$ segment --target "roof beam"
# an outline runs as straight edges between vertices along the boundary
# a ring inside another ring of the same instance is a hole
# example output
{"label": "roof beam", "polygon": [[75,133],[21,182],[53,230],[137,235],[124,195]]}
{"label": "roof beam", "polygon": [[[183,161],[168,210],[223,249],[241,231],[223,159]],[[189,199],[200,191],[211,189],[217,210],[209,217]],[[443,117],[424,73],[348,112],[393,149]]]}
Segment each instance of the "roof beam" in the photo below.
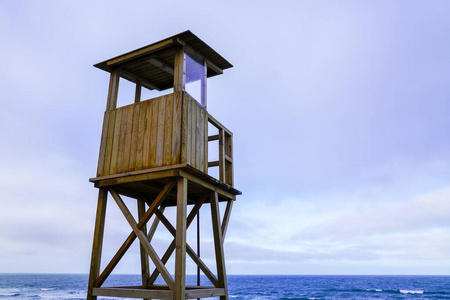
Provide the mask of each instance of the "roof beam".
{"label": "roof beam", "polygon": [[155,58],[150,58],[152,59],[145,60],[149,63],[172,75],[174,75],[174,68],[173,68],[167,64],[163,61],[159,59]]}
{"label": "roof beam", "polygon": [[130,81],[135,82],[140,81],[141,85],[151,90],[155,89],[159,91],[163,90],[160,86],[152,82],[151,82],[144,78],[122,69],[119,69],[120,76]]}
{"label": "roof beam", "polygon": [[174,43],[173,39],[169,38],[160,42],[126,53],[108,61],[106,63],[108,67],[112,67],[115,65],[123,63],[144,55],[146,55],[156,51],[159,50],[166,48],[170,46]]}

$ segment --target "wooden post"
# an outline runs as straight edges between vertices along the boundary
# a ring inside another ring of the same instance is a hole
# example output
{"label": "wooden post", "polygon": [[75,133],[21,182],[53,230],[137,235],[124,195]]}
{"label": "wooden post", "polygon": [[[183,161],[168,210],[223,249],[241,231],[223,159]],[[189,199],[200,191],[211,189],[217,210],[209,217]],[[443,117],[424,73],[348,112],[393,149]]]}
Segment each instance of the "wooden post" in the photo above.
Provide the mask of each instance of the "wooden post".
{"label": "wooden post", "polygon": [[179,47],[176,51],[175,57],[174,68],[174,93],[180,92],[185,90],[185,68],[186,70],[185,63],[185,50],[183,47]]}
{"label": "wooden post", "polygon": [[225,152],[225,131],[222,129],[224,128],[219,128],[219,180],[223,182],[225,182],[226,175],[225,170],[226,161]]}
{"label": "wooden post", "polygon": [[[197,216],[197,251],[197,255],[199,258],[201,257],[200,252],[200,215],[198,211]],[[197,286],[200,286],[200,268],[201,267],[197,266]]]}
{"label": "wooden post", "polygon": [[136,83],[135,97],[135,101],[133,102],[138,103],[139,103],[141,99],[141,95],[142,85],[140,80],[137,80]]}
{"label": "wooden post", "polygon": [[[142,284],[143,286],[147,286],[148,279],[150,275],[149,268],[149,258],[146,252],[144,247],[141,245],[140,246],[141,267],[142,273],[141,271],[142,277]],[[141,220],[145,213],[145,204],[144,200],[140,199],[137,200],[138,215],[138,219]],[[141,230],[146,233],[147,231],[147,226],[145,225],[141,227]]]}
{"label": "wooden post", "polygon": [[207,109],[207,63],[205,59],[204,62],[204,75],[202,79],[201,80],[201,103],[204,108]]}
{"label": "wooden post", "polygon": [[186,264],[186,222],[187,200],[187,179],[185,178],[178,179],[177,194],[177,206],[176,229],[176,235],[175,246],[176,250],[175,257],[175,278],[174,299],[177,300],[185,299],[185,286]]}
{"label": "wooden post", "polygon": [[107,202],[107,189],[99,189],[98,203],[97,208],[96,218],[94,230],[94,234],[92,254],[89,279],[87,296],[87,300],[93,300],[97,299],[97,296],[93,296],[93,289],[100,272],[101,257],[103,241],[105,218]]}
{"label": "wooden post", "polygon": [[119,82],[120,78],[118,70],[111,71],[109,88],[108,94],[106,110],[111,110],[116,108],[117,104],[117,98],[118,94]]}
{"label": "wooden post", "polygon": [[216,261],[218,277],[218,281],[219,287],[224,288],[225,292],[225,296],[220,297],[221,300],[228,300],[228,295],[227,280],[226,275],[224,254],[223,247],[223,237],[221,227],[219,206],[218,197],[218,192],[212,192],[210,198],[211,209],[211,213],[213,229],[214,241]]}
{"label": "wooden post", "polygon": [[225,183],[229,184],[229,185],[233,186],[234,182],[233,177],[233,151],[232,138],[232,134],[227,132],[225,132],[224,141],[225,147],[225,166],[224,164],[225,170]]}

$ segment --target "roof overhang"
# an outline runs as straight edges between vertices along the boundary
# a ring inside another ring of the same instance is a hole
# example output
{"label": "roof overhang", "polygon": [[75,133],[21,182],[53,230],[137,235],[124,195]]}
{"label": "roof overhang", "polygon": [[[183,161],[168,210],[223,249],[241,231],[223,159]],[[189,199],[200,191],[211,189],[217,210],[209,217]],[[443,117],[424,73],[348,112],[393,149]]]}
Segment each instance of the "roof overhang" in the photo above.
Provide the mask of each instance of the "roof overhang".
{"label": "roof overhang", "polygon": [[120,76],[133,82],[140,81],[142,85],[150,89],[164,90],[173,87],[173,72],[176,49],[181,47],[185,47],[188,53],[192,53],[205,59],[207,66],[207,77],[215,76],[223,73],[223,70],[233,67],[230,63],[214,50],[190,31],[186,31],[181,33],[157,42],[126,53],[94,65],[96,67],[109,72],[115,70],[119,70]]}

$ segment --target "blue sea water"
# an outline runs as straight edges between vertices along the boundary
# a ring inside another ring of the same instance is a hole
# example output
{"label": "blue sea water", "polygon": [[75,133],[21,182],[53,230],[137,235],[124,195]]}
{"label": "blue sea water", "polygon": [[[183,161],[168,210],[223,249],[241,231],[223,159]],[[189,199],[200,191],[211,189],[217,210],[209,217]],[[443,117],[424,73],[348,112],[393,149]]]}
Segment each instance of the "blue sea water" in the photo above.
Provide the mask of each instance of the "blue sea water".
{"label": "blue sea water", "polygon": [[[230,275],[228,279],[229,295],[232,300],[271,299],[291,300],[304,299],[450,299],[450,276],[252,276]],[[50,274],[0,274],[0,299],[85,299],[88,279],[88,275]],[[103,286],[134,285],[140,285],[140,275],[112,275]],[[187,276],[187,285],[195,285],[196,276]],[[109,299],[100,297],[98,299]]]}

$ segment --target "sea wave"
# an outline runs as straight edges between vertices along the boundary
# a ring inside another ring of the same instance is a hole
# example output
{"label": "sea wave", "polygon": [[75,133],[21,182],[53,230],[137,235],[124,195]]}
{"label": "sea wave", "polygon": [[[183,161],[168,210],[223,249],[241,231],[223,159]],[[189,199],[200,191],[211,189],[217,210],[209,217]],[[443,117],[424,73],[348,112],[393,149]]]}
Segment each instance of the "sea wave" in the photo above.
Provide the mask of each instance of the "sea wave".
{"label": "sea wave", "polygon": [[21,293],[0,293],[0,298],[9,297],[18,297],[22,295]]}
{"label": "sea wave", "polygon": [[79,291],[81,292],[65,291],[67,292],[51,293],[43,293],[39,294],[39,298],[42,299],[84,299],[86,298],[86,294],[87,293]]}
{"label": "sea wave", "polygon": [[22,294],[19,289],[15,288],[0,288],[0,298],[9,297],[18,297],[22,295]]}
{"label": "sea wave", "polygon": [[318,299],[320,298],[316,298],[302,297],[300,298],[296,297],[292,298],[286,297],[282,297],[284,298],[280,298],[280,300],[313,300]]}
{"label": "sea wave", "polygon": [[422,294],[425,292],[422,290],[399,290],[400,293],[405,294]]}

